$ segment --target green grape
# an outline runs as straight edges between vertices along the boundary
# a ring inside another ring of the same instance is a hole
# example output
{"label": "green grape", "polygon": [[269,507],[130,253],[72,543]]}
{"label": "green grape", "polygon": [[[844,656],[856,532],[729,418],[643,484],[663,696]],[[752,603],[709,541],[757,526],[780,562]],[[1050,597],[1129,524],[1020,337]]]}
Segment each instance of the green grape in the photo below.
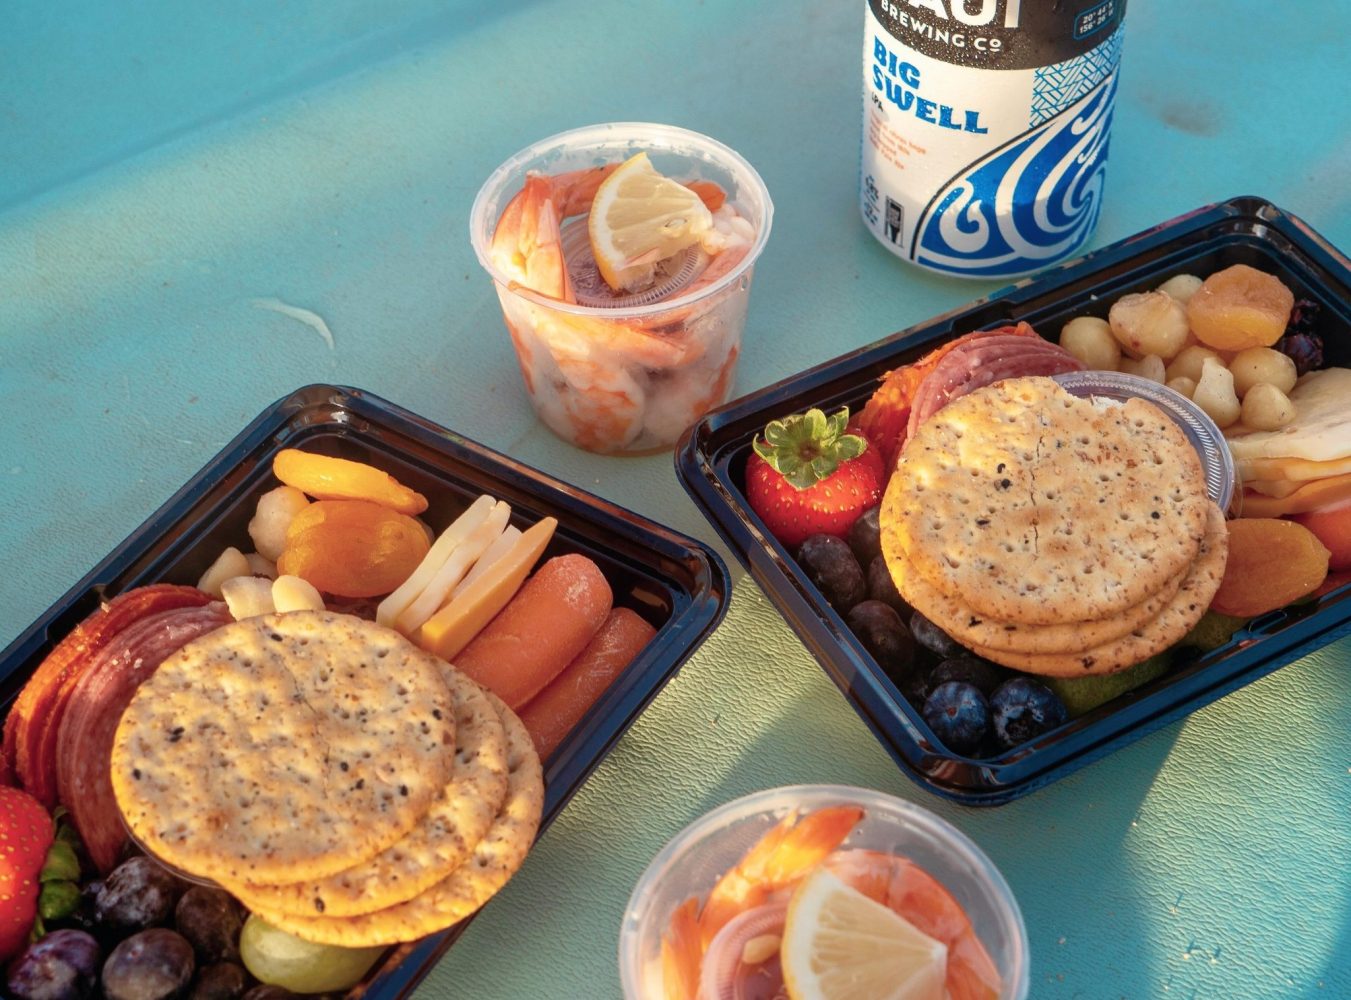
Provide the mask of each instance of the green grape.
{"label": "green grape", "polygon": [[316,993],[346,990],[359,982],[385,949],[381,947],[348,948],[310,943],[275,927],[256,915],[250,915],[243,926],[240,939],[241,958],[248,971],[262,983],[279,986],[296,993]]}

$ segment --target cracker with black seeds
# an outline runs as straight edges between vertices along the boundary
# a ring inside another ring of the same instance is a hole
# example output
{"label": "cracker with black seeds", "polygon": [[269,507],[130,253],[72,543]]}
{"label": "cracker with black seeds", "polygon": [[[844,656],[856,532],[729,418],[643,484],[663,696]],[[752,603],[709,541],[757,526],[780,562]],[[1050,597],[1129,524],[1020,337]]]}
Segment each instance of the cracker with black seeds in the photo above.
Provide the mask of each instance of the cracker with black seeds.
{"label": "cracker with black seeds", "polygon": [[507,794],[491,828],[466,860],[448,876],[409,901],[381,911],[352,917],[302,917],[262,910],[258,914],[280,928],[311,942],[349,947],[385,945],[414,940],[451,926],[473,913],[501,889],[523,863],[537,833],[542,813],[544,789],[541,764],[528,732],[513,711],[489,691],[489,697],[500,716],[507,734],[509,771]]}
{"label": "cracker with black seeds", "polygon": [[236,621],[182,647],[141,686],[119,722],[112,755],[111,776],[117,803],[131,831],[151,853],[191,874],[212,880],[281,882],[323,878],[367,860],[400,839],[422,819],[449,779],[455,742],[454,706],[438,661],[396,632],[351,616],[327,612],[291,612]]}
{"label": "cracker with black seeds", "polygon": [[408,834],[371,859],[324,879],[280,885],[226,883],[225,887],[250,909],[264,909],[302,915],[351,916],[387,908],[412,898],[455,870],[481,841],[502,806],[508,783],[508,745],[503,723],[484,690],[453,666],[442,662],[443,674],[455,703],[456,745],[450,780],[423,819]]}
{"label": "cracker with black seeds", "polygon": [[888,554],[888,565],[898,589],[904,598],[952,638],[969,647],[977,646],[1022,653],[1069,653],[1082,651],[1123,637],[1157,617],[1179,590],[1188,573],[1181,573],[1166,583],[1163,588],[1139,604],[1109,618],[1045,625],[1033,625],[1003,621],[978,614],[961,600],[938,592],[922,575],[914,571],[903,551],[897,550]]}
{"label": "cracker with black seeds", "polygon": [[1008,622],[1043,625],[1108,618],[1142,603],[1187,569],[1196,557],[1204,531],[1208,500],[1199,456],[1178,427],[1158,407],[1141,400],[1106,406],[1072,396],[1047,377],[1009,379],[955,400],[921,426],[900,457],[885,494],[880,518],[884,553],[900,551],[936,590],[967,604],[978,614]]}
{"label": "cracker with black seeds", "polygon": [[1223,512],[1213,502],[1208,505],[1207,526],[1197,559],[1177,593],[1155,619],[1117,640],[1073,654],[1046,654],[1018,653],[975,646],[975,652],[997,663],[1035,674],[1059,677],[1080,677],[1113,673],[1139,663],[1175,645],[1195,626],[1207,609],[1222,580],[1228,553],[1228,532]]}

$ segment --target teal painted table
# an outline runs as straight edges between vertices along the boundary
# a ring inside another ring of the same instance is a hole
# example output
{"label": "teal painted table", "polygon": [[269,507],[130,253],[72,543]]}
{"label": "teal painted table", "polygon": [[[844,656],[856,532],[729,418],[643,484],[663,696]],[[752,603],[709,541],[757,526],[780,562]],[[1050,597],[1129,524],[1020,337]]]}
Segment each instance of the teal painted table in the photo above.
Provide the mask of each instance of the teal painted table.
{"label": "teal painted table", "polygon": [[[746,392],[992,290],[905,269],[865,232],[856,213],[862,2],[433,2],[233,2],[195,10],[163,0],[117,5],[69,2],[9,9],[0,42],[0,458],[0,643],[15,636],[272,400],[309,381],[359,385],[525,461],[711,542],[714,534],[675,484],[669,456],[622,460],[582,454],[556,441],[530,415],[492,291],[468,248],[467,213],[480,181],[508,154],[553,131],[607,119],[669,121],[722,138],[759,168],[777,204],[774,230],[757,272],[737,389]],[[615,941],[627,894],[648,860],[675,831],[715,804],[767,785],[827,781],[871,785],[924,803],[974,837],[1003,869],[1027,917],[1036,997],[1351,997],[1351,641],[1331,646],[1056,784],[1004,808],[975,811],[938,802],[899,773],[740,567],[727,621],[631,730],[537,847],[525,867],[421,987],[424,998],[617,997]],[[1234,194],[1259,194],[1301,216],[1336,244],[1351,247],[1351,114],[1345,101],[1344,2],[1176,4],[1131,0],[1105,203],[1094,246]],[[251,303],[272,297],[319,313],[332,331],[333,347],[304,324]]]}

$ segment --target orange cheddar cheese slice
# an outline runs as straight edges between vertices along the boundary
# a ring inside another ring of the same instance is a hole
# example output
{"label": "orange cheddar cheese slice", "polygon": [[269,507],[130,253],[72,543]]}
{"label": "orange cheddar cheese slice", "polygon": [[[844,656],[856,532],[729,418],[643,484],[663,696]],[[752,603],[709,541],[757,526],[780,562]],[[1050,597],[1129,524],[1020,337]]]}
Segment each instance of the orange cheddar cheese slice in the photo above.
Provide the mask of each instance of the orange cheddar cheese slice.
{"label": "orange cheddar cheese slice", "polygon": [[506,605],[516,593],[545,550],[557,526],[556,518],[547,517],[526,530],[506,553],[421,626],[411,637],[420,647],[450,662]]}

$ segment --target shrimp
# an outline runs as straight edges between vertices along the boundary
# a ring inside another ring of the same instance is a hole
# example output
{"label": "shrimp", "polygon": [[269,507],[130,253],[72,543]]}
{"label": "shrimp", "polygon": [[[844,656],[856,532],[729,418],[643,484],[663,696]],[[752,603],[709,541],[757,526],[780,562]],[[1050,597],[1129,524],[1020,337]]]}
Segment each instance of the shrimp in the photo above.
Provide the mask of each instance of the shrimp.
{"label": "shrimp", "polygon": [[697,897],[690,897],[674,911],[661,943],[662,982],[666,1000],[695,1000],[698,991],[703,948],[700,937],[697,917],[699,906]]}
{"label": "shrimp", "polygon": [[812,812],[798,821],[797,812],[791,813],[761,838],[736,866],[723,875],[710,894],[699,917],[700,933],[705,948],[721,928],[740,912],[763,903],[774,893],[793,885],[818,865],[838,847],[863,817],[865,810],[856,806],[832,806]]}
{"label": "shrimp", "polygon": [[975,932],[962,907],[936,879],[904,857],[876,851],[855,849],[837,852],[825,860],[825,868],[853,888],[904,917],[924,933],[948,947],[946,988],[949,1000],[995,1000],[999,995],[1001,979],[997,969]]}
{"label": "shrimp", "polygon": [[490,257],[497,268],[509,277],[511,291],[524,288],[541,295],[571,303],[576,301],[561,244],[561,224],[565,219],[588,210],[601,183],[618,165],[612,164],[555,175],[529,173],[522,188],[508,203],[499,219],[490,244]]}
{"label": "shrimp", "polygon": [[554,356],[565,381],[564,387],[560,390],[562,406],[570,421],[572,441],[584,448],[601,452],[621,449],[633,442],[641,430],[646,394],[624,367],[583,359]]}

